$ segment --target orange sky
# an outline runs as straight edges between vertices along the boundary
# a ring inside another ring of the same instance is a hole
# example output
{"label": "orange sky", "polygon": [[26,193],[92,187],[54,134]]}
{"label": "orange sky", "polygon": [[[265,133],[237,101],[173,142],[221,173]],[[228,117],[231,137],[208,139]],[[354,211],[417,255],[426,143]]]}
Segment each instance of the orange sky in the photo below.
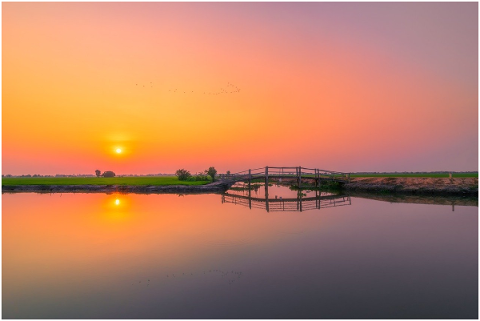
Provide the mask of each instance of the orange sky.
{"label": "orange sky", "polygon": [[[381,171],[478,170],[478,3],[2,3],[2,169],[4,174],[93,174],[95,169],[112,170],[119,174],[173,173],[180,167],[196,172],[214,165],[220,172],[236,171],[263,166],[302,166],[344,171]],[[122,154],[115,154],[115,148],[123,148]]]}
{"label": "orange sky", "polygon": [[[252,253],[258,250],[259,246],[280,246],[294,236],[296,232],[309,233],[327,229],[332,225],[337,225],[345,211],[341,207],[302,212],[303,220],[298,220],[298,216],[291,212],[276,212],[274,222],[264,209],[250,209],[232,204],[222,204],[220,195],[188,195],[180,200],[178,195],[90,194],[52,194],[33,194],[6,195],[3,199],[3,253],[5,262],[3,266],[5,291],[17,300],[28,289],[37,286],[48,287],[47,296],[51,293],[52,288],[63,292],[74,284],[77,290],[92,286],[91,282],[103,282],[107,279],[114,280],[123,274],[151,273],[155,276],[175,273],[179,271],[198,272],[199,267],[226,262],[230,264],[229,256],[253,247]],[[40,206],[50,206],[43,216],[36,215]],[[217,246],[221,244],[238,244],[242,246],[233,247]],[[341,214],[332,216],[328,213]]]}

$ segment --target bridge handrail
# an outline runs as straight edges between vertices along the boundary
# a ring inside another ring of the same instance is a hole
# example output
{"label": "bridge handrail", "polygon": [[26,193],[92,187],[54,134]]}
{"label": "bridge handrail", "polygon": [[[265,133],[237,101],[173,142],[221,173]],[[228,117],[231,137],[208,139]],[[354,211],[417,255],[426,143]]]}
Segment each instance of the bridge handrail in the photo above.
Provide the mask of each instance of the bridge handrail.
{"label": "bridge handrail", "polygon": [[313,169],[309,168],[301,167],[301,169],[312,170],[314,171],[318,169]]}
{"label": "bridge handrail", "polygon": [[[287,176],[295,176],[299,174],[298,169],[300,168],[301,175],[314,175],[319,177],[324,176],[340,176],[345,178],[349,177],[350,173],[347,173],[329,170],[321,169],[315,169],[303,167],[284,167],[268,166],[268,174],[273,177],[282,175]],[[267,167],[262,167],[254,169],[246,170],[238,172],[231,174],[219,174],[219,177],[224,178],[238,179],[245,178],[255,178],[259,177],[266,176],[267,172]]]}
{"label": "bridge handrail", "polygon": [[349,173],[334,171],[329,170],[317,169],[322,172],[327,172],[337,174],[349,174]]}
{"label": "bridge handrail", "polygon": [[[246,172],[244,173],[248,174],[249,170],[243,170],[245,171],[241,171],[236,173],[229,174],[232,175],[237,175],[241,173],[242,173]],[[262,168],[251,169],[250,172],[257,170],[263,169],[264,171],[265,167],[260,167]]]}

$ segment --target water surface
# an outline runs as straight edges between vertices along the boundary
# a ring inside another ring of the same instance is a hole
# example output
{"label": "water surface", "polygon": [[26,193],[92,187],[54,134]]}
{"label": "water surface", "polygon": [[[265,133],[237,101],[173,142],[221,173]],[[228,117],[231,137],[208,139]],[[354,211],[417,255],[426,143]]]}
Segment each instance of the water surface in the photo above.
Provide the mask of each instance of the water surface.
{"label": "water surface", "polygon": [[[391,203],[352,197],[342,206],[323,207],[306,210],[267,211],[263,208],[224,202],[221,195],[158,195],[54,194],[3,194],[3,246],[2,305],[4,318],[477,318],[478,245],[478,207],[453,206]],[[296,192],[276,190],[274,186],[269,189],[269,197],[277,200],[294,196]]]}

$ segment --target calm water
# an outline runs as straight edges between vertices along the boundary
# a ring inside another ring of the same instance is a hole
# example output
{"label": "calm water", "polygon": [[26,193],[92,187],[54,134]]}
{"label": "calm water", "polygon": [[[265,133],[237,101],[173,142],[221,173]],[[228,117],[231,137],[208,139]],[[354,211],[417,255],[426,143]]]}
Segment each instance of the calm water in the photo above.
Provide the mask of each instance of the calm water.
{"label": "calm water", "polygon": [[[297,202],[283,202],[297,193],[272,186],[269,190],[269,213],[265,209],[265,202],[231,196],[211,195],[190,195],[18,194],[3,194],[3,253],[2,298],[3,318],[477,318],[478,292],[478,207],[453,206],[390,203],[359,198],[328,199],[326,193],[320,202],[305,200],[300,213]],[[251,197],[266,197],[261,189]],[[235,195],[245,196],[245,191],[231,191]]]}

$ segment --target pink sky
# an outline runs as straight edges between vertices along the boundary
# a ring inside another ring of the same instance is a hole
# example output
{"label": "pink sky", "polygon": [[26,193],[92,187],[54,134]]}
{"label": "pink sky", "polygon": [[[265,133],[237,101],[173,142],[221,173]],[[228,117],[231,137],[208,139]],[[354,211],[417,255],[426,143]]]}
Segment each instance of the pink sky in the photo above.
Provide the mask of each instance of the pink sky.
{"label": "pink sky", "polygon": [[395,171],[478,170],[478,3],[2,3],[2,85],[2,169],[4,174],[94,173],[95,169],[112,170],[119,174],[173,173],[176,169],[185,168],[195,172],[214,166],[221,172],[268,166],[302,166],[344,171]]}

